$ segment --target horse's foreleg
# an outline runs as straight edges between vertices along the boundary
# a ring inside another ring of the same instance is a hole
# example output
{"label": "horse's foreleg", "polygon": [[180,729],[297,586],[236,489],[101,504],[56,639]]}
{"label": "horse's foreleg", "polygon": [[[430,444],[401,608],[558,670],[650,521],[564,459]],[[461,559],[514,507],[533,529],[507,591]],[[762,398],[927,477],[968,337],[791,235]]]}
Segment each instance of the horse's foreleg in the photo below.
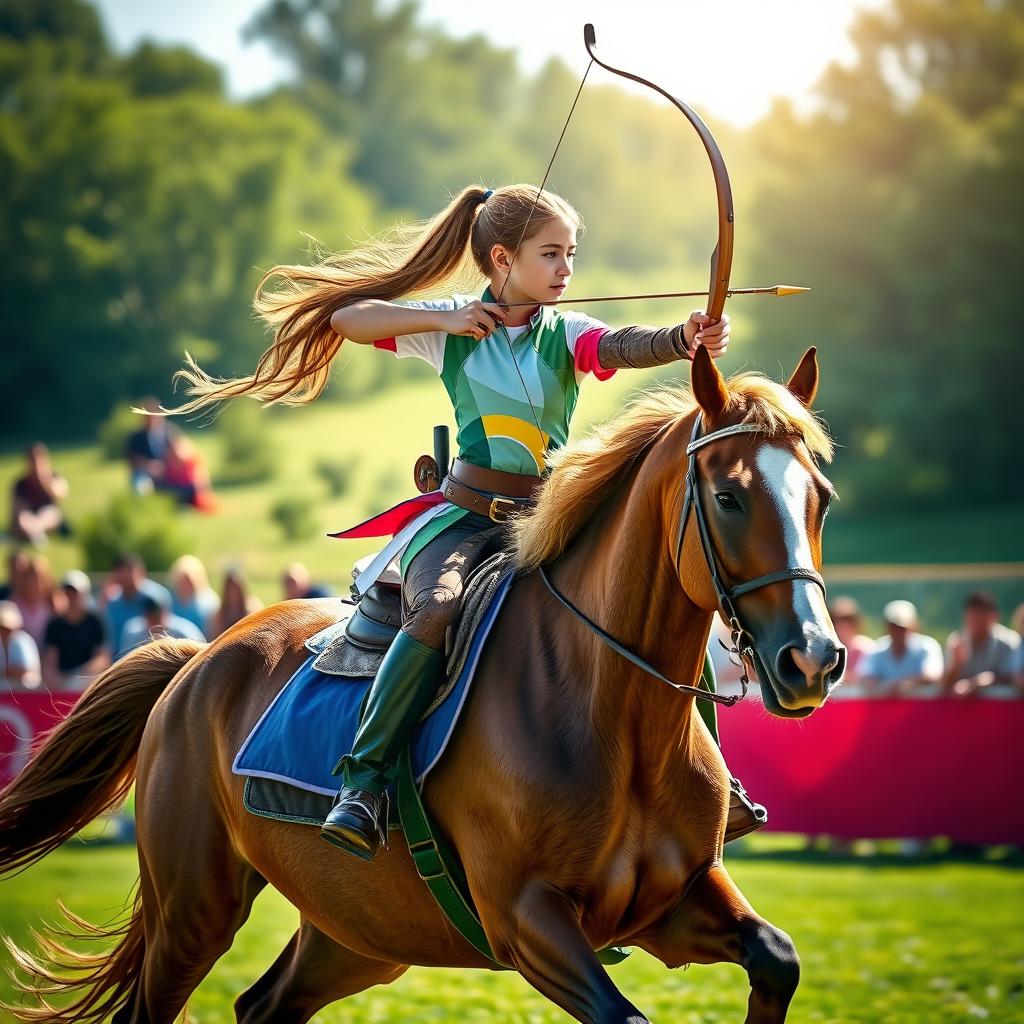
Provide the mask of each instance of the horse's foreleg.
{"label": "horse's foreleg", "polygon": [[588,1024],[646,1024],[647,1018],[620,993],[597,958],[580,925],[578,913],[566,895],[544,883],[533,883],[515,901],[513,917],[494,943],[496,954],[517,969],[532,986],[575,1018]]}
{"label": "horse's foreleg", "polygon": [[657,931],[643,937],[637,943],[672,968],[691,963],[731,962],[743,966],[747,972],[751,987],[746,1024],[778,1024],[784,1020],[799,979],[799,962],[794,945],[788,935],[758,916],[737,888],[722,865],[716,863],[700,877],[671,915]]}
{"label": "horse's foreleg", "polygon": [[362,956],[331,940],[304,919],[298,930],[274,963],[262,977],[236,1000],[235,1011],[238,1024],[306,1024],[323,1006],[375,985],[391,983],[408,969],[407,965],[390,963]]}

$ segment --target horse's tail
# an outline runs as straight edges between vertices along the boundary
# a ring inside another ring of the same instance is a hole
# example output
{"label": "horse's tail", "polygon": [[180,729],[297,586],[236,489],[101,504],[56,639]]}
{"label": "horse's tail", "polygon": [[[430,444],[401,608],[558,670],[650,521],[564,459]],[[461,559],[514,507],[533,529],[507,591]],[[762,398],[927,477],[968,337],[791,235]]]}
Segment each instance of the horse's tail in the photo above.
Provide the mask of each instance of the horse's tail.
{"label": "horse's tail", "polygon": [[[47,735],[44,743],[21,773],[0,796],[0,872],[28,866],[51,851],[99,814],[121,803],[135,779],[137,755],[144,727],[156,702],[179,670],[207,645],[189,641],[159,638],[135,650],[104,672],[91,684],[70,714]],[[49,926],[46,934],[34,933],[42,955],[31,955],[5,936],[5,943],[15,963],[29,979],[16,979],[18,989],[39,999],[40,1007],[0,1004],[14,1019],[55,1024],[98,1024],[129,1001],[142,971],[146,948],[141,893],[137,887],[128,920],[104,926],[92,925],[60,905],[73,930]],[[66,941],[86,939],[103,943],[119,940],[110,952],[86,953],[69,949]],[[49,1000],[77,992],[84,994],[58,1009]]]}
{"label": "horse's tail", "polygon": [[69,715],[46,735],[45,741],[19,775],[0,794],[0,874],[31,865],[67,840],[95,817],[122,802],[134,781],[138,749],[145,724],[153,707],[175,674],[206,645],[190,641],[159,638],[137,649],[100,674],[88,688]]}

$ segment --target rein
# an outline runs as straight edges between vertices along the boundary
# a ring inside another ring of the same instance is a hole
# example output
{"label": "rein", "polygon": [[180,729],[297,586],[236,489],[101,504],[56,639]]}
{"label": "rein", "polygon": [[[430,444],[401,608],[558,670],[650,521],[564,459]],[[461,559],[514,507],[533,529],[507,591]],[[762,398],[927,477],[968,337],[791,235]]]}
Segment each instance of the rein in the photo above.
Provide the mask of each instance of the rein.
{"label": "rein", "polygon": [[695,514],[702,548],[721,609],[729,625],[733,647],[725,649],[739,656],[742,670],[740,695],[725,696],[690,685],[677,683],[665,676],[641,657],[628,649],[592,620],[555,587],[541,564],[537,570],[548,590],[564,607],[614,651],[640,669],[677,690],[717,704],[732,706],[747,695],[749,681],[745,658],[753,662],[755,657],[753,634],[742,625],[734,601],[740,596],[775,583],[790,580],[807,580],[818,585],[825,595],[825,582],[815,570],[797,566],[776,571],[730,587],[723,580],[721,568],[708,528],[698,485],[696,453],[700,448],[719,440],[739,434],[760,432],[761,428],[754,424],[740,423],[701,435],[702,414],[698,413],[687,449],[688,465],[684,483],[684,499],[675,549],[674,562],[678,572],[685,531],[691,508]]}

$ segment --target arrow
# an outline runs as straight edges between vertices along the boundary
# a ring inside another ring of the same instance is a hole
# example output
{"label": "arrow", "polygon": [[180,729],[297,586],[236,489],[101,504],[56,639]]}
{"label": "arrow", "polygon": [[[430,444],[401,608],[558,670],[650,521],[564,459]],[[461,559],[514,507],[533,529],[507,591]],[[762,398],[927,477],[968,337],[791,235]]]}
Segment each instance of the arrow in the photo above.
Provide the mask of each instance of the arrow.
{"label": "arrow", "polygon": [[[544,302],[540,305],[575,304],[632,300],[708,296],[709,290],[668,293],[656,293],[563,299]],[[738,295],[767,295],[786,296],[807,293],[811,288],[798,286],[776,285],[763,287],[737,288],[728,289],[725,294],[727,298]],[[505,307],[525,306],[537,306],[537,302],[499,303]]]}

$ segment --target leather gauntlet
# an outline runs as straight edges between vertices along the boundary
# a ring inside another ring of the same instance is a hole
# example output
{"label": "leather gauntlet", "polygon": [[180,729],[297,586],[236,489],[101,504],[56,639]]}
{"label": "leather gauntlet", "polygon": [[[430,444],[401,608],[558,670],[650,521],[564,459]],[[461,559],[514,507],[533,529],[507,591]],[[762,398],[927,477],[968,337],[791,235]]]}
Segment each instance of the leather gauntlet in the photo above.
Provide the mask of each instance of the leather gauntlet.
{"label": "leather gauntlet", "polygon": [[604,369],[622,368],[638,368],[658,366],[682,359],[691,359],[692,355],[686,345],[683,324],[669,328],[658,328],[639,326],[628,326],[607,333],[601,337],[598,347],[598,361]]}

